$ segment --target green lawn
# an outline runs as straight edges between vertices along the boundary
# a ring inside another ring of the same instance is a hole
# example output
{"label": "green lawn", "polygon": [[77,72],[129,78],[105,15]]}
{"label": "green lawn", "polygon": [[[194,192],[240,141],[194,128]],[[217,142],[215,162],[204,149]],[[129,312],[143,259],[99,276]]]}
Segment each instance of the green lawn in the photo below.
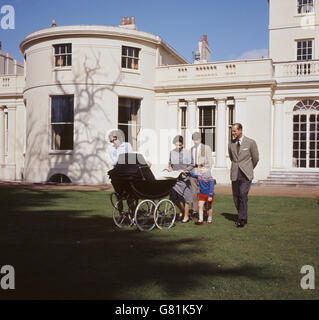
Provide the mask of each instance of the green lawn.
{"label": "green lawn", "polygon": [[138,232],[134,226],[123,231],[115,227],[112,220],[110,203],[106,192],[8,189],[1,188],[0,193],[0,267],[8,264],[14,266],[16,274],[16,290],[0,290],[0,298],[7,299],[193,299],[319,299],[319,283],[316,279],[316,290],[303,290],[300,286],[301,275],[300,270],[303,265],[312,265],[319,276],[319,208],[317,200],[250,196],[247,227],[237,229],[234,225],[235,213],[231,195],[217,195],[214,206],[214,225],[195,226],[193,222],[186,224],[178,223],[169,231],[155,229],[150,232]]}

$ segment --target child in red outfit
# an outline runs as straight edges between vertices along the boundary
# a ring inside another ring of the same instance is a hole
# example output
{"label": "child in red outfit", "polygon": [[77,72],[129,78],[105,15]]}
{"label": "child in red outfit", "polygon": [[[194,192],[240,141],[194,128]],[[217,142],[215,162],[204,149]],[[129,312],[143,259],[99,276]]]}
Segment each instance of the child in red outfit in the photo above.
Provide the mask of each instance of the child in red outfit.
{"label": "child in red outfit", "polygon": [[208,210],[208,216],[207,223],[210,224],[212,223],[212,213],[213,215],[212,206],[212,202],[214,202],[214,186],[216,182],[215,181],[211,175],[205,168],[201,168],[200,171],[200,175],[190,172],[189,173],[192,177],[197,178],[199,183],[199,200],[198,204],[199,210],[199,220],[194,223],[197,225],[202,225],[203,223],[203,211],[205,203],[207,204]]}

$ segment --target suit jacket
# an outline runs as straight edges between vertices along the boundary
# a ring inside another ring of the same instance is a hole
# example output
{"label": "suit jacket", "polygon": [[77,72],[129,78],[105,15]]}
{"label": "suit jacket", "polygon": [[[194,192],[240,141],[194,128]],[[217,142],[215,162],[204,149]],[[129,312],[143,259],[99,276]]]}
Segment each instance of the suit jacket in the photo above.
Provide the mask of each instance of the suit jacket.
{"label": "suit jacket", "polygon": [[[197,173],[199,173],[199,169],[200,165],[201,167],[203,166],[208,169],[211,170],[212,166],[212,151],[210,147],[211,146],[205,145],[201,143],[200,146],[199,150],[198,159],[197,163],[198,167],[193,169],[192,172]],[[192,164],[195,165],[195,160],[193,155],[194,153],[195,146],[191,147]]]}
{"label": "suit jacket", "polygon": [[240,148],[238,155],[237,152],[237,146],[236,141],[232,141],[228,146],[229,156],[232,163],[231,166],[230,176],[232,181],[236,181],[238,176],[239,168],[249,180],[253,180],[254,175],[253,174],[253,170],[256,166],[259,160],[259,154],[257,145],[254,140],[244,136]]}

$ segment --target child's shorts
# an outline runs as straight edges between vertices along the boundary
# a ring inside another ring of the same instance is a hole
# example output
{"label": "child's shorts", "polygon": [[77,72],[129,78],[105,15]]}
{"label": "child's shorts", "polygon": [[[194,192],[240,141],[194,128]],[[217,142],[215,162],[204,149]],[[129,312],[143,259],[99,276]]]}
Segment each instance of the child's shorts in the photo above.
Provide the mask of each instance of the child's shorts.
{"label": "child's shorts", "polygon": [[[199,194],[199,201],[203,201],[208,202],[209,195],[207,194]],[[211,203],[215,202],[214,201],[214,193],[212,199]]]}

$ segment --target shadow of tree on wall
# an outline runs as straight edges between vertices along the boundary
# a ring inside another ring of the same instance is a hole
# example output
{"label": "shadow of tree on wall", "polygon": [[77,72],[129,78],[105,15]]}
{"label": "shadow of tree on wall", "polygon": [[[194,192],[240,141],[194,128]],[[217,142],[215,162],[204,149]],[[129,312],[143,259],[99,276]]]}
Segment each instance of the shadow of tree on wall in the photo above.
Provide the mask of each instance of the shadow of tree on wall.
{"label": "shadow of tree on wall", "polygon": [[[33,167],[48,168],[46,182],[55,174],[59,173],[68,176],[74,183],[97,184],[108,182],[107,172],[111,167],[108,157],[107,150],[109,143],[106,139],[109,131],[114,128],[115,123],[110,119],[110,115],[117,112],[117,104],[113,105],[111,101],[105,101],[106,93],[110,93],[116,98],[115,85],[120,82],[121,75],[121,71],[119,67],[115,79],[110,80],[109,75],[102,72],[100,61],[101,57],[93,52],[90,60],[86,55],[80,68],[76,68],[76,58],[72,69],[73,81],[63,80],[63,76],[66,71],[57,71],[54,73],[55,79],[55,87],[50,93],[53,95],[74,95],[74,147],[71,154],[59,154],[55,153],[48,155],[50,149],[51,133],[51,126],[47,124],[46,119],[41,119],[41,124],[38,124],[40,120],[33,113],[32,105],[28,105],[27,112],[29,112],[27,128],[27,141],[26,172],[30,181],[30,174],[27,172]],[[47,108],[50,114],[51,108],[47,100],[39,102],[43,108]],[[34,129],[38,130],[35,139],[33,132]],[[37,180],[37,177],[32,177],[33,182]],[[46,144],[48,145],[46,148],[40,147]]]}
{"label": "shadow of tree on wall", "polygon": [[[115,227],[110,214],[111,208],[104,209],[108,199],[105,192],[50,191],[40,190],[0,189],[1,222],[0,227],[0,265],[10,264],[14,266],[16,274],[16,289],[11,291],[0,290],[0,297],[4,299],[172,299],[191,294],[195,290],[203,287],[203,280],[198,276],[208,276],[213,283],[218,277],[246,277],[253,280],[268,282],[277,278],[261,265],[245,264],[235,267],[219,268],[220,261],[215,262],[194,259],[194,255],[206,254],[198,244],[199,238],[170,238],[166,231],[156,230],[149,233],[136,231],[134,227],[122,231]],[[206,298],[213,299],[213,295]]]}

